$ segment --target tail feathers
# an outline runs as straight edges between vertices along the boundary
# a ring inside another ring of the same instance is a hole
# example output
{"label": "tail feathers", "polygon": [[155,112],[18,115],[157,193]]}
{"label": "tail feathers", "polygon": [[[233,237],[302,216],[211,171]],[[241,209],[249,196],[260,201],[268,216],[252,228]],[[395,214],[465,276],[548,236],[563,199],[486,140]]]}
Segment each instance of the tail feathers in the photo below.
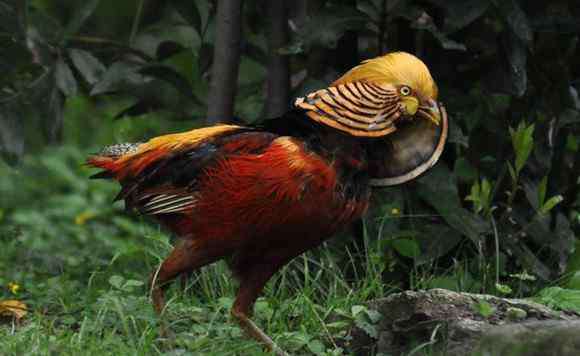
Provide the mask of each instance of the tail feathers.
{"label": "tail feathers", "polygon": [[137,151],[139,147],[142,143],[122,143],[120,144],[112,145],[104,148],[97,154],[88,158],[87,163],[90,166],[103,169],[105,170],[89,177],[92,179],[108,179],[115,178],[118,168],[119,170],[117,159],[123,156]]}
{"label": "tail feathers", "polygon": [[122,144],[117,144],[105,147],[101,151],[97,156],[110,157],[119,157],[137,151],[140,145],[144,143],[120,143]]}
{"label": "tail feathers", "polygon": [[96,155],[88,158],[86,164],[93,167],[105,169],[103,171],[95,174],[90,177],[92,179],[107,179],[115,177],[116,166],[115,162],[117,157],[111,157]]}

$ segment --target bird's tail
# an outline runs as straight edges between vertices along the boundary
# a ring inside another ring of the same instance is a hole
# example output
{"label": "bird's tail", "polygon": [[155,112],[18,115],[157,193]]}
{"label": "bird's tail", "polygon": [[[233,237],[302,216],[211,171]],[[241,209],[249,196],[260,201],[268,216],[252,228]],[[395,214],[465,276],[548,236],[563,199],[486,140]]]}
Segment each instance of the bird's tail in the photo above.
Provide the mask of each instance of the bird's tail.
{"label": "bird's tail", "polygon": [[115,174],[119,167],[116,161],[121,157],[136,152],[142,143],[122,143],[104,147],[100,152],[89,157],[86,163],[90,166],[103,169],[105,170],[90,177],[93,179],[104,178],[111,178],[115,177]]}

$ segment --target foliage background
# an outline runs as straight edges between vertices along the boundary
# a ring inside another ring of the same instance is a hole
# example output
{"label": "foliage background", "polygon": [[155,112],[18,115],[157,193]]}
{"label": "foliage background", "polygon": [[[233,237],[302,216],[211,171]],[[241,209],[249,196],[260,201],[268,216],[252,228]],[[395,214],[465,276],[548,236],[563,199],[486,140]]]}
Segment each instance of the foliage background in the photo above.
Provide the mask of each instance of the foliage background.
{"label": "foliage background", "polygon": [[[294,264],[271,284],[286,286],[286,275],[299,275],[284,292],[268,294],[266,314],[307,297],[315,307],[330,308],[324,296],[336,282],[334,305],[345,309],[393,289],[438,287],[515,296],[532,296],[545,287],[580,288],[580,253],[575,250],[580,232],[580,49],[580,3],[569,0],[544,2],[481,0],[452,1],[430,0],[305,0],[289,2],[229,1],[227,8],[215,1],[167,0],[88,1],[44,0],[0,0],[0,152],[0,238],[8,256],[0,260],[0,280],[5,298],[13,294],[7,285],[15,281],[23,285],[20,296],[55,327],[73,331],[82,326],[85,314],[69,310],[93,304],[93,313],[122,309],[125,317],[137,306],[143,325],[134,327],[143,338],[154,339],[155,331],[144,328],[148,321],[145,288],[138,283],[168,250],[167,236],[153,225],[125,214],[119,206],[109,204],[117,189],[111,184],[86,180],[91,172],[82,165],[85,155],[108,143],[132,141],[219,121],[249,122],[278,115],[290,106],[291,98],[324,86],[361,60],[399,49],[416,54],[428,64],[440,88],[440,97],[450,113],[451,135],[441,163],[423,178],[403,187],[376,191],[374,205],[365,222],[365,238],[353,242],[343,237]],[[195,300],[219,314],[233,290],[221,266],[201,276],[207,287]],[[349,325],[318,337],[302,332],[302,347],[336,351],[347,347],[333,340]],[[341,314],[351,321],[361,314],[358,308]],[[75,289],[86,289],[84,300],[73,299]],[[336,322],[336,314],[327,309],[325,324]],[[123,306],[102,307],[108,297]],[[133,335],[132,326],[122,325],[126,337]],[[238,30],[232,31],[219,25],[226,20]],[[309,290],[309,274],[319,276]],[[215,88],[218,82],[234,91]],[[101,327],[114,322],[103,317]]]}

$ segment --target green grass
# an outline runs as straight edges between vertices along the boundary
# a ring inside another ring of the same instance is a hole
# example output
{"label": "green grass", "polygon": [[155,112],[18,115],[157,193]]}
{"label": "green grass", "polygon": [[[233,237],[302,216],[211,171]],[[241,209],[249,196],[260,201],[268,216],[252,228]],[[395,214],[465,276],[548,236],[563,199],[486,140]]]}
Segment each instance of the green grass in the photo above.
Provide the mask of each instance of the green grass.
{"label": "green grass", "polygon": [[[54,354],[71,355],[97,353],[101,355],[140,354],[188,353],[210,355],[258,355],[263,353],[261,347],[242,336],[239,328],[228,316],[235,292],[235,285],[223,261],[204,269],[182,291],[177,282],[170,290],[167,309],[164,316],[177,336],[177,348],[166,347],[158,335],[158,320],[151,307],[146,286],[142,282],[170,248],[166,236],[151,229],[141,240],[133,239],[136,252],[122,253],[112,257],[107,264],[95,265],[81,263],[75,266],[63,265],[58,274],[45,273],[33,247],[18,237],[11,241],[4,241],[5,253],[2,258],[2,264],[9,267],[9,273],[3,276],[3,281],[15,282],[23,287],[15,294],[5,291],[4,299],[15,298],[24,301],[32,310],[20,325],[3,324],[0,328],[0,347],[4,354]],[[354,285],[348,284],[330,254],[324,252],[316,256],[310,254],[300,257],[275,276],[255,306],[255,320],[285,349],[294,353],[329,355],[342,353],[342,347],[348,343],[348,329],[360,318],[361,304],[370,298],[384,295],[387,291],[378,278],[368,278]],[[87,252],[100,250],[103,241],[89,240],[85,247]]]}

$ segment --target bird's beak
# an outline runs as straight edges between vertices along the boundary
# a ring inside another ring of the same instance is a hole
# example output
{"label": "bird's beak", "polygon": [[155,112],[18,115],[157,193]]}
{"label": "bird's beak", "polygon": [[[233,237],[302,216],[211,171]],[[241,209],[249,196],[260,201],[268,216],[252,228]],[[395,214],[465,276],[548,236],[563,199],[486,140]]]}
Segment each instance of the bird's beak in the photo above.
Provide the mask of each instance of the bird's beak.
{"label": "bird's beak", "polygon": [[438,104],[435,100],[431,99],[423,100],[416,113],[421,117],[427,119],[432,122],[436,125],[439,126],[441,122],[441,112]]}

